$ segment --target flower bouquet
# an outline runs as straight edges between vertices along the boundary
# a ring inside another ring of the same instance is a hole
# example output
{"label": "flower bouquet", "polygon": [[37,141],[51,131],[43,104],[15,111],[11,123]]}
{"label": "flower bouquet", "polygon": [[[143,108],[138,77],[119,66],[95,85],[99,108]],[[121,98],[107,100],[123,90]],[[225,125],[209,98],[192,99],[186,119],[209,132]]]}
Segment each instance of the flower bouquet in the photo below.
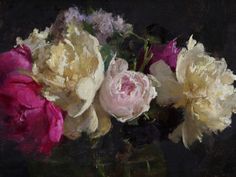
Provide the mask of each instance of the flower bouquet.
{"label": "flower bouquet", "polygon": [[[167,138],[174,142],[182,141],[184,146],[189,149],[196,140],[201,141],[205,134],[217,133],[222,131],[231,124],[231,116],[236,110],[236,96],[233,84],[236,77],[228,67],[225,60],[212,57],[205,50],[203,44],[199,43],[191,36],[184,47],[177,46],[177,38],[163,44],[159,36],[148,35],[140,36],[134,33],[132,25],[125,22],[123,18],[101,10],[85,13],[81,13],[76,7],[72,7],[58,15],[54,23],[43,31],[36,29],[25,39],[18,37],[14,48],[9,51],[0,54],[0,109],[1,113],[0,126],[1,138],[15,142],[17,149],[39,161],[30,161],[32,166],[37,166],[41,169],[53,168],[57,169],[62,166],[75,176],[92,176],[91,171],[95,170],[100,175],[120,176],[124,175],[143,176],[147,173],[152,176],[165,174],[164,160],[160,153],[159,141]],[[136,129],[142,130],[142,137],[137,138]],[[59,176],[55,174],[51,170],[51,176]],[[159,171],[155,171],[153,167],[157,167]],[[41,176],[38,170],[36,175]],[[81,168],[87,166],[90,168]]]}

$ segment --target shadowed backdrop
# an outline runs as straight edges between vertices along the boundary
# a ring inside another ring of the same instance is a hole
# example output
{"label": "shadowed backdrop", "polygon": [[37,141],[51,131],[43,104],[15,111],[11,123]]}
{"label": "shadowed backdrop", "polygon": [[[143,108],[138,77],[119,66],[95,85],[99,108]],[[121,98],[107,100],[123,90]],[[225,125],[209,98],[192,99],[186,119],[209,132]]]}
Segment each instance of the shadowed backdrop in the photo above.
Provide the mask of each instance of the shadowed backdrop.
{"label": "shadowed backdrop", "polygon": [[[168,40],[175,37],[179,37],[180,44],[187,40],[192,33],[196,39],[204,44],[208,52],[215,56],[226,58],[229,68],[236,72],[236,3],[232,0],[183,0],[179,1],[175,0],[146,0],[141,1],[129,0],[67,0],[61,1],[57,0],[40,1],[34,0],[30,1],[22,0],[0,0],[0,52],[8,50],[14,46],[16,37],[20,36],[24,38],[35,28],[43,29],[51,24],[55,19],[60,10],[64,10],[71,6],[76,5],[80,10],[101,8],[109,12],[116,14],[121,14],[129,23],[133,24],[136,33],[142,34],[147,26],[152,25],[156,25],[164,29],[168,32],[164,37]],[[232,126],[219,135],[205,138],[202,144],[196,144],[189,150],[184,148],[181,143],[175,144],[168,141],[161,142],[161,146],[167,166],[167,176],[174,177],[187,177],[191,176],[202,177],[236,177],[236,116],[234,116]],[[17,152],[7,146],[8,145],[1,141],[0,148],[0,177],[26,177],[30,176],[28,170],[26,159]],[[157,32],[160,32],[158,27]]]}

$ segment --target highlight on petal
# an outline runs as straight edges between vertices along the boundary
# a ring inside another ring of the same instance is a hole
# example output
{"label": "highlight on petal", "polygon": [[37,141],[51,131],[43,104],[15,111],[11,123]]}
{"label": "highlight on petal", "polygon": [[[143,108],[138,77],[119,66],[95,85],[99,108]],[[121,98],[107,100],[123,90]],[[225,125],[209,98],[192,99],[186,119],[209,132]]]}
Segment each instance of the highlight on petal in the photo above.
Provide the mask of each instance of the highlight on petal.
{"label": "highlight on petal", "polygon": [[[188,46],[187,49],[185,48],[182,49],[179,54],[177,58],[176,73],[176,77],[178,81],[178,82],[183,83],[187,76],[186,72],[187,72],[186,70],[192,66],[189,65],[194,65],[195,59],[196,61],[199,57],[199,60],[202,56],[204,59],[205,51],[204,47],[201,43],[197,43],[196,40],[193,39],[192,36],[191,36],[188,42]],[[209,58],[211,57],[207,56],[209,60]],[[190,51],[192,52],[189,52]]]}
{"label": "highlight on petal", "polygon": [[175,103],[183,97],[182,92],[182,88],[180,84],[177,81],[174,74],[170,68],[164,61],[161,60],[151,65],[150,69],[150,73],[160,82],[160,86],[156,87],[156,88],[158,95],[156,98],[157,99],[157,103],[163,106],[166,106]]}

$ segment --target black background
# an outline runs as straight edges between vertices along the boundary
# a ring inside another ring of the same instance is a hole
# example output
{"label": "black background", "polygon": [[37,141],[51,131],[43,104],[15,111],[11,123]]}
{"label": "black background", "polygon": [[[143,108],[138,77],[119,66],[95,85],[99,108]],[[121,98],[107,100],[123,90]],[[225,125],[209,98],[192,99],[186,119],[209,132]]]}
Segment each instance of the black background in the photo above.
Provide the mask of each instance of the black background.
{"label": "black background", "polygon": [[[174,36],[180,36],[183,41],[188,39],[191,34],[194,34],[194,38],[201,42],[205,45],[208,52],[215,56],[225,57],[230,69],[236,72],[236,2],[232,0],[147,0],[143,1],[121,0],[84,0],[44,1],[6,0],[0,2],[0,52],[5,51],[10,49],[15,43],[15,38],[18,36],[26,37],[35,28],[43,29],[54,21],[59,11],[67,8],[73,5],[77,5],[81,9],[91,8],[96,9],[102,8],[107,11],[122,15],[129,23],[133,24],[136,32],[141,34],[147,25],[154,24],[158,24],[168,30]],[[202,177],[236,177],[236,120],[234,115],[232,126],[219,135],[206,138],[202,144],[198,144],[189,150],[184,148],[182,144],[175,144],[167,141],[161,142],[168,168],[168,176],[175,177],[187,177],[191,176]],[[24,159],[16,152],[12,150],[7,150],[5,145],[1,142],[0,151],[0,176],[5,177],[13,177],[28,176],[27,167]]]}

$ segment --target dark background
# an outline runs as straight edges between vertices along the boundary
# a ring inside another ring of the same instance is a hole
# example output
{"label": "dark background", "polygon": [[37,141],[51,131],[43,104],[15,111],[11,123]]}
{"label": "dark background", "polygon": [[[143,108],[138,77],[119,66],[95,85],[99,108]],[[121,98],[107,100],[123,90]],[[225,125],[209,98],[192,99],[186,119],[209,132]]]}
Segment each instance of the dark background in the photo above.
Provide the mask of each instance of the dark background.
{"label": "dark background", "polygon": [[[187,40],[190,35],[194,33],[194,37],[205,45],[208,52],[215,56],[225,57],[230,69],[236,72],[236,2],[232,0],[150,0],[141,1],[123,0],[80,0],[48,1],[2,0],[0,2],[0,52],[11,49],[15,44],[15,38],[18,36],[26,37],[35,28],[43,29],[54,21],[59,11],[67,8],[73,5],[77,5],[81,9],[91,8],[96,9],[102,8],[107,11],[122,15],[129,23],[133,24],[136,32],[141,35],[145,27],[151,24],[157,24],[168,30],[171,36],[180,36],[182,41]],[[168,176],[173,177],[187,177],[191,176],[202,177],[236,177],[236,120],[234,115],[232,126],[219,135],[206,138],[202,144],[196,144],[189,150],[184,148],[182,144],[174,144],[164,140],[161,145],[167,165],[168,172]],[[18,152],[6,149],[6,145],[1,142],[0,151],[0,177],[13,177],[28,176],[27,166],[24,158],[20,156]]]}

